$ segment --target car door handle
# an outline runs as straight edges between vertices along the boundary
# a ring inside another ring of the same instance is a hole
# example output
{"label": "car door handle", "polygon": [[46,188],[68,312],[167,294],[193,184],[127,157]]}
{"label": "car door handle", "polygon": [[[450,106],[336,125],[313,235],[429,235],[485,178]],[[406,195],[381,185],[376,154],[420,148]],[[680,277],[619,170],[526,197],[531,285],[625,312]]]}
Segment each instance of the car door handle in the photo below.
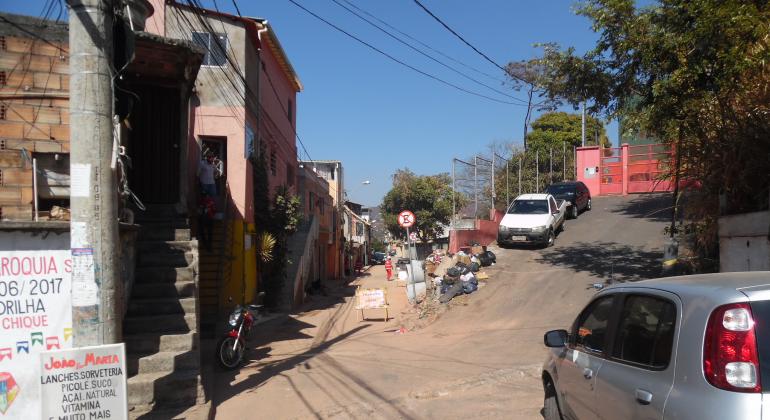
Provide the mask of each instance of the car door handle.
{"label": "car door handle", "polygon": [[653,398],[653,394],[648,391],[641,389],[636,389],[635,392],[635,397],[638,403],[642,405],[647,405],[651,403]]}
{"label": "car door handle", "polygon": [[591,379],[593,376],[593,372],[591,369],[585,368],[583,371],[583,375],[585,379]]}

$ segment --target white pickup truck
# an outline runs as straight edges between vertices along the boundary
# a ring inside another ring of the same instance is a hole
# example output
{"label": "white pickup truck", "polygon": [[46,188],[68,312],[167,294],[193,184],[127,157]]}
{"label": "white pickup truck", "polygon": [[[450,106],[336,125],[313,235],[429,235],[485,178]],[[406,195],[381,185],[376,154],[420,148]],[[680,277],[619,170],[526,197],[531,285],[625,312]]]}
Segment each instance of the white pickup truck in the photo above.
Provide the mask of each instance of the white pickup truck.
{"label": "white pickup truck", "polygon": [[565,200],[556,200],[551,194],[523,194],[515,199],[509,207],[506,214],[500,222],[498,233],[498,245],[507,245],[529,243],[536,243],[548,247],[554,244],[556,234],[562,231],[568,204]]}

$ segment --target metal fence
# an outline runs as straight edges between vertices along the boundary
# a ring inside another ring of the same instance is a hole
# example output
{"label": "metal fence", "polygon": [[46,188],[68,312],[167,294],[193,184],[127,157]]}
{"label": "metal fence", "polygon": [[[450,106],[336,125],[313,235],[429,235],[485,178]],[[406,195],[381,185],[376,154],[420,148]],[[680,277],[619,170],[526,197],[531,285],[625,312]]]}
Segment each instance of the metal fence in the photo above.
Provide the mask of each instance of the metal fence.
{"label": "metal fence", "polygon": [[453,202],[453,226],[460,227],[463,219],[477,219],[486,220],[490,218],[490,210],[494,208],[504,211],[515,197],[521,194],[543,192],[549,184],[556,182],[575,179],[576,149],[566,143],[561,147],[541,148],[531,148],[526,151],[513,149],[507,158],[497,153],[493,153],[488,157],[478,155],[466,160],[452,159],[452,185],[457,197]]}

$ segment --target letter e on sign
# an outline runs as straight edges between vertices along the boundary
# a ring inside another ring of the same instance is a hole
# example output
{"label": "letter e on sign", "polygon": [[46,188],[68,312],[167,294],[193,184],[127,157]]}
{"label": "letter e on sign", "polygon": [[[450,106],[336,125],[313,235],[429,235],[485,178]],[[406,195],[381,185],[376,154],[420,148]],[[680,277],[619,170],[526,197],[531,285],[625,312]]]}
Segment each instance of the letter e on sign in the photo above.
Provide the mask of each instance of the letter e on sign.
{"label": "letter e on sign", "polygon": [[415,216],[410,210],[405,210],[398,214],[398,222],[401,227],[407,228],[413,226],[415,222]]}

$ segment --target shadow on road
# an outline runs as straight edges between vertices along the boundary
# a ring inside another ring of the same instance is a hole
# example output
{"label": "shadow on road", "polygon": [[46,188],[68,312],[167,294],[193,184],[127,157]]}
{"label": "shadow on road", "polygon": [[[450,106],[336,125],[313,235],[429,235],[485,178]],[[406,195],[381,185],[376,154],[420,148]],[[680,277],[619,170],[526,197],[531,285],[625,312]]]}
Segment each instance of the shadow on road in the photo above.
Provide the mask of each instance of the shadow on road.
{"label": "shadow on road", "polygon": [[568,268],[578,272],[586,272],[602,278],[606,281],[635,281],[658,277],[661,273],[662,251],[650,251],[639,247],[635,247],[612,242],[597,242],[593,243],[579,242],[568,247],[562,248],[550,248],[543,251],[542,256],[535,260],[541,263],[560,268]]}
{"label": "shadow on road", "polygon": [[667,193],[653,193],[649,194],[643,194],[634,196],[628,200],[625,200],[614,208],[609,209],[611,212],[634,218],[642,218],[658,222],[666,222],[671,220],[673,203],[671,194]]}

